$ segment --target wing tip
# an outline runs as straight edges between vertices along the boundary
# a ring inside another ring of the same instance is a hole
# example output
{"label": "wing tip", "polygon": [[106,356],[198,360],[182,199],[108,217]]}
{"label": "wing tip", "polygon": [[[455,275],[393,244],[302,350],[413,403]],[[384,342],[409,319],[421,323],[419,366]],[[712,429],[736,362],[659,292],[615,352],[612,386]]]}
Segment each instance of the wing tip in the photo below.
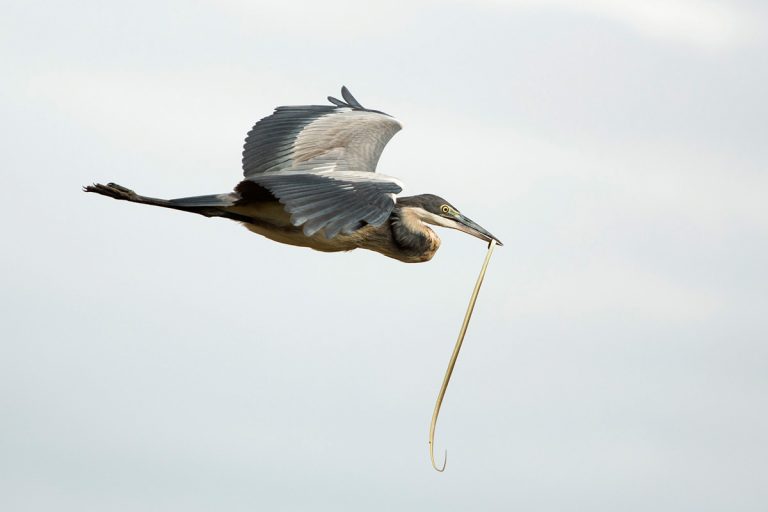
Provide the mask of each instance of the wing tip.
{"label": "wing tip", "polygon": [[356,98],[352,95],[347,87],[343,85],[341,89],[341,93],[343,101],[331,96],[327,96],[327,100],[338,107],[347,108],[351,108],[355,110],[369,110],[362,106]]}
{"label": "wing tip", "polygon": [[[367,108],[361,105],[359,101],[354,97],[346,86],[342,86],[341,91],[343,100],[339,100],[338,98],[331,96],[327,97],[328,101],[338,108],[348,108],[355,110],[380,114],[390,117],[394,119],[391,115],[381,111]],[[402,124],[398,123],[402,129]]]}

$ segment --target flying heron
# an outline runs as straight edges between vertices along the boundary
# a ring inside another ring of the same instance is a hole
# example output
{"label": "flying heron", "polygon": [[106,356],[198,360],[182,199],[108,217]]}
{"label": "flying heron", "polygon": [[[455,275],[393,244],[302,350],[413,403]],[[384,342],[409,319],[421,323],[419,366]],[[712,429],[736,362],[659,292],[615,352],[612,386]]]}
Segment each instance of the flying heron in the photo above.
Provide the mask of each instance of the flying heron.
{"label": "flying heron", "polygon": [[284,106],[276,108],[273,114],[258,121],[246,137],[242,160],[245,179],[230,193],[181,198],[166,200],[143,196],[114,183],[86,186],[84,190],[123,200],[195,213],[208,217],[222,217],[241,222],[250,230],[277,242],[331,252],[364,248],[407,263],[424,262],[432,258],[440,246],[440,238],[427,224],[460,230],[486,241],[500,244],[492,234],[462,214],[451,203],[433,194],[398,197],[403,184],[396,178],[375,173],[377,163],[386,144],[403,126],[387,113],[365,108],[354,98],[346,87],[341,87],[343,101],[329,96],[330,105]]}

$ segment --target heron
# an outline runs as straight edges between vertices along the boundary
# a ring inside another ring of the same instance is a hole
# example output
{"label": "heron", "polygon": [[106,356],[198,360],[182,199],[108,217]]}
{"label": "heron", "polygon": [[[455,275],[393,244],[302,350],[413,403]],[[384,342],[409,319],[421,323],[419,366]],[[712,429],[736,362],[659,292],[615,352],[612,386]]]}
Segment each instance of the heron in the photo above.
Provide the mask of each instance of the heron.
{"label": "heron", "polygon": [[329,105],[280,106],[270,115],[257,122],[247,134],[242,155],[243,178],[230,193],[177,198],[167,200],[140,195],[125,187],[112,183],[87,185],[84,190],[121,200],[238,221],[251,231],[277,242],[327,252],[367,249],[406,263],[427,262],[434,256],[440,245],[440,239],[429,225],[456,229],[486,241],[502,245],[495,236],[461,213],[453,204],[434,194],[399,197],[404,184],[396,178],[376,173],[377,163],[386,144],[403,127],[398,120],[383,112],[362,107],[345,86],[341,90],[342,100],[328,96]]}

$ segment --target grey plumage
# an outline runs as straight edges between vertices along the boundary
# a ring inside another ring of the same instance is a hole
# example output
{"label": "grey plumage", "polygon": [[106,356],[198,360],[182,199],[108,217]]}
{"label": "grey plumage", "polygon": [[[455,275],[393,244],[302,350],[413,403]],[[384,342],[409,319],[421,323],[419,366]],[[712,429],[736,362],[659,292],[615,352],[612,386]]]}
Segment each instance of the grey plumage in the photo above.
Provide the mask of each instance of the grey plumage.
{"label": "grey plumage", "polygon": [[362,222],[376,226],[381,225],[389,216],[394,206],[394,195],[402,191],[400,185],[385,178],[373,176],[361,176],[362,173],[348,172],[331,172],[324,174],[308,172],[285,172],[259,176],[252,180],[272,192],[285,206],[285,210],[290,213],[293,225],[302,226],[305,234],[310,237],[323,228],[327,239],[333,238],[340,232],[348,234],[361,226]]}
{"label": "grey plumage", "polygon": [[314,120],[335,111],[337,107],[329,106],[290,106],[288,107],[278,107],[273,114],[259,121],[248,134],[245,142],[242,161],[245,178],[268,171],[278,171],[293,166],[293,145],[299,133]]}
{"label": "grey plumage", "polygon": [[381,112],[365,109],[344,86],[342,92],[343,101],[329,97],[334,106],[314,106],[278,107],[273,114],[259,121],[248,134],[243,153],[243,170],[246,179],[269,190],[286,208],[294,225],[303,227],[304,233],[309,236],[323,229],[327,238],[332,238],[340,232],[348,233],[366,224],[379,226],[387,219],[394,206],[394,196],[403,190],[400,182],[393,178],[375,174],[376,166],[384,147],[401,126],[394,118]]}
{"label": "grey plumage", "polygon": [[346,86],[342,86],[341,93],[342,91],[342,96],[348,105],[352,106],[353,108],[360,109],[365,109],[352,95],[349,91]]}

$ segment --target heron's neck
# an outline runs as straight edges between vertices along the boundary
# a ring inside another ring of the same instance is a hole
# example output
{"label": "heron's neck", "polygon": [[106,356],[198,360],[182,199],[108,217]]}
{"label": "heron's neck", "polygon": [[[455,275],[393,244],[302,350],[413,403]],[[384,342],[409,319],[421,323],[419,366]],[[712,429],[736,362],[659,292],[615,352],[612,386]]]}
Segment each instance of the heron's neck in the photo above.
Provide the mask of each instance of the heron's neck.
{"label": "heron's neck", "polygon": [[396,206],[391,219],[391,225],[393,236],[397,244],[406,251],[411,251],[417,254],[428,255],[428,260],[436,252],[440,245],[440,240],[436,233],[431,229],[421,220],[418,207]]}

